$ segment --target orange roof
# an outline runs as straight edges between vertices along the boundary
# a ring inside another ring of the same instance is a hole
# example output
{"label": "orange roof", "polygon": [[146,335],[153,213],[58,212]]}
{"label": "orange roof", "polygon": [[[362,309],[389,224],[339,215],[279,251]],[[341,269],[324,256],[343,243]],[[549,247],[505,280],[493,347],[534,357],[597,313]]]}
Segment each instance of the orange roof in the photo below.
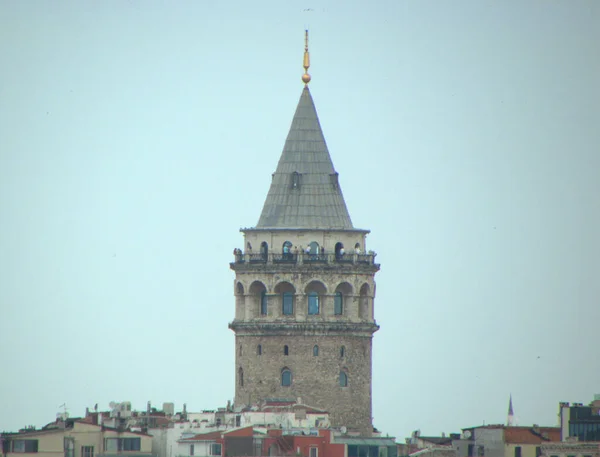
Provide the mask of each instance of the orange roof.
{"label": "orange roof", "polygon": [[551,441],[561,441],[561,431],[559,427],[516,427],[508,426],[504,428],[504,439],[506,444],[540,444]]}

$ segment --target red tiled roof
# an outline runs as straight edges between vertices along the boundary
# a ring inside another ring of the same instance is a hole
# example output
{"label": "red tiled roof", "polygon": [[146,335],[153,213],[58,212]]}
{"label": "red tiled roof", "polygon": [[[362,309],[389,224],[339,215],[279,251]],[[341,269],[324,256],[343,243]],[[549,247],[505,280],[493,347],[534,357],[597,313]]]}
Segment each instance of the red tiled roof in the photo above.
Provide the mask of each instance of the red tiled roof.
{"label": "red tiled roof", "polygon": [[559,427],[510,427],[508,426],[504,428],[504,439],[506,444],[540,444],[551,441],[561,441],[561,431]]}

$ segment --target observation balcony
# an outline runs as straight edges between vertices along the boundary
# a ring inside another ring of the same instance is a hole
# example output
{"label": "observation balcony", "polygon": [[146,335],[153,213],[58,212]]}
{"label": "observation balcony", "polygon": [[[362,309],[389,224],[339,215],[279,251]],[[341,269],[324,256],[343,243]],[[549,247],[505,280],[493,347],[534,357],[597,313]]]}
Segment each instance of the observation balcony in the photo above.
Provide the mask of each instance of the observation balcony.
{"label": "observation balcony", "polygon": [[379,268],[379,264],[375,264],[375,258],[377,254],[372,251],[368,253],[347,253],[343,254],[329,253],[259,253],[243,253],[239,250],[234,256],[234,262],[230,263],[233,269],[237,266],[268,265],[307,265],[315,265],[340,266],[345,265],[368,266]]}

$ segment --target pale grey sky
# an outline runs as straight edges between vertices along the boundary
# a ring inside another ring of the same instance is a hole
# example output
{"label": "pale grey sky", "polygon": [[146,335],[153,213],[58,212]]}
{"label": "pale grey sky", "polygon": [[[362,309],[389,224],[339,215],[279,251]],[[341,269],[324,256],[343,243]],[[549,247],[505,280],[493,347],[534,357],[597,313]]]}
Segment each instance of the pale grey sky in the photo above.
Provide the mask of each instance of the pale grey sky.
{"label": "pale grey sky", "polygon": [[1,0],[0,5],[0,399],[0,431],[51,422],[64,402],[74,416],[97,403],[105,409],[110,401],[131,400],[137,409],[170,400],[196,411],[224,405],[234,395],[233,334],[226,325],[234,316],[231,251],[243,243],[238,229],[256,224],[300,94],[304,27],[310,26],[312,93],[354,225],[373,230],[368,242],[381,263],[375,307],[381,330],[374,336],[374,424],[383,431],[401,438],[418,428],[429,435],[482,423],[504,422],[511,391],[519,423],[555,424],[560,400],[588,402],[600,388],[600,277],[600,1],[494,0],[337,2],[321,0],[255,2],[77,1],[45,2]]}

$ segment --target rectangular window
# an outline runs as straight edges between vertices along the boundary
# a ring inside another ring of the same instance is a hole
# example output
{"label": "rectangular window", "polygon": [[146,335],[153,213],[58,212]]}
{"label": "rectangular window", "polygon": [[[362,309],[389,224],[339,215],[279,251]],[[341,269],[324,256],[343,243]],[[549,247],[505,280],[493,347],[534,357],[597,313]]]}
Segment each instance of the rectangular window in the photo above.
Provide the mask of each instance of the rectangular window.
{"label": "rectangular window", "polygon": [[310,292],[308,296],[308,314],[311,315],[315,315],[319,314],[319,298],[318,294],[314,292]]}
{"label": "rectangular window", "polygon": [[284,315],[292,315],[293,313],[293,293],[291,292],[284,292],[282,296],[282,311]]}
{"label": "rectangular window", "polygon": [[132,451],[140,451],[141,447],[141,438],[105,438],[105,451],[109,452]]}
{"label": "rectangular window", "polygon": [[81,449],[81,457],[94,457],[94,446],[82,446]]}
{"label": "rectangular window", "polygon": [[538,446],[536,448],[536,457],[540,457],[542,454],[541,448],[542,447]]}
{"label": "rectangular window", "polygon": [[17,453],[38,453],[38,440],[12,440],[12,452]]}
{"label": "rectangular window", "polygon": [[316,447],[310,447],[310,452],[309,457],[318,457],[318,448]]}
{"label": "rectangular window", "polygon": [[236,415],[235,419],[236,425],[236,427],[240,427],[241,425],[241,415]]}
{"label": "rectangular window", "polygon": [[74,438],[70,438],[66,437],[63,439],[64,453],[64,457],[74,457]]}
{"label": "rectangular window", "polygon": [[343,296],[342,294],[338,292],[334,297],[334,314],[337,315],[342,315],[343,313]]}
{"label": "rectangular window", "polygon": [[219,443],[211,443],[210,448],[210,455],[213,456],[221,456],[222,449],[221,448],[221,444]]}
{"label": "rectangular window", "polygon": [[474,457],[474,444],[469,444],[468,447],[467,456],[470,457]]}
{"label": "rectangular window", "polygon": [[189,455],[192,456],[194,456],[194,446],[192,443],[190,446],[190,451]]}
{"label": "rectangular window", "polygon": [[522,457],[521,451],[521,447],[520,446],[516,446],[514,450],[514,457]]}
{"label": "rectangular window", "polygon": [[260,311],[261,309],[261,315],[267,315],[268,308],[268,304],[266,292],[264,290],[261,294],[261,306]]}

